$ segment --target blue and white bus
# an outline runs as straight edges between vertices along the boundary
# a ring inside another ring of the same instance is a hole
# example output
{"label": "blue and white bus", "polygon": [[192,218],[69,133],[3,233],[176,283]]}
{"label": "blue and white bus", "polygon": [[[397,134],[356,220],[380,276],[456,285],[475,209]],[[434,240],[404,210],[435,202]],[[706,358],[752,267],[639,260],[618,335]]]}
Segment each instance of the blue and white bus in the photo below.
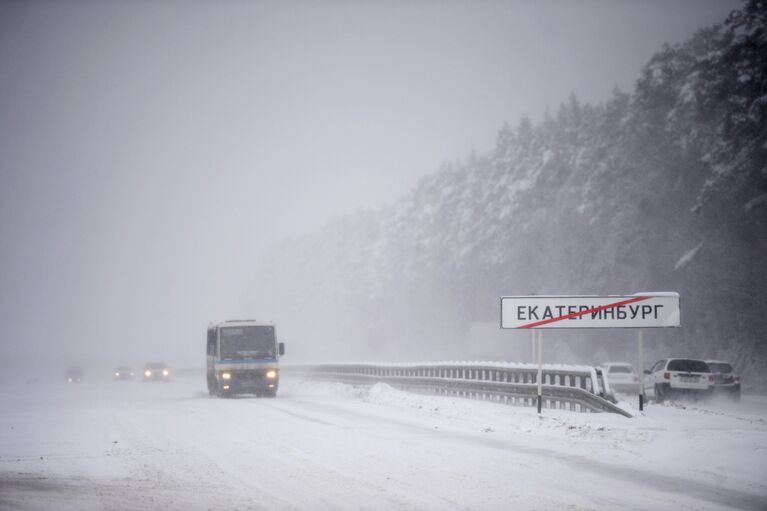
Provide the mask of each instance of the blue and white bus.
{"label": "blue and white bus", "polygon": [[274,324],[251,320],[232,320],[220,323],[210,323],[207,332],[207,382],[210,395],[223,396],[241,394],[253,394],[270,397],[275,397],[279,386],[279,357],[284,354],[284,343],[277,343]]}

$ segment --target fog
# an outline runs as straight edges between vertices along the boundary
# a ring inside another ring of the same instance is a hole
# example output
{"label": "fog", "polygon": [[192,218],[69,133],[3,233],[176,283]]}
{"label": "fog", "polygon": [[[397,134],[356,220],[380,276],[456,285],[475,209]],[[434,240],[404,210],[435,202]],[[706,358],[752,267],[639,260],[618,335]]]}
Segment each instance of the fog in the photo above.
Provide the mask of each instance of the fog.
{"label": "fog", "polygon": [[[539,123],[573,93],[583,102],[598,104],[611,98],[614,88],[631,92],[643,66],[663,45],[680,43],[702,27],[722,21],[740,2],[690,1],[474,2],[2,2],[0,12],[0,365],[16,369],[36,367],[59,373],[70,363],[99,371],[160,358],[175,367],[202,366],[207,322],[235,318],[275,319],[256,279],[263,253],[283,240],[314,235],[340,215],[392,205],[445,163],[490,150],[503,123],[515,125],[524,114]],[[291,315],[282,314],[277,332],[306,331],[311,326],[290,324]],[[292,351],[288,334],[288,354],[301,361],[301,342]],[[314,357],[322,351],[301,341]],[[418,355],[440,359],[437,351]],[[353,353],[367,356],[358,345]]]}

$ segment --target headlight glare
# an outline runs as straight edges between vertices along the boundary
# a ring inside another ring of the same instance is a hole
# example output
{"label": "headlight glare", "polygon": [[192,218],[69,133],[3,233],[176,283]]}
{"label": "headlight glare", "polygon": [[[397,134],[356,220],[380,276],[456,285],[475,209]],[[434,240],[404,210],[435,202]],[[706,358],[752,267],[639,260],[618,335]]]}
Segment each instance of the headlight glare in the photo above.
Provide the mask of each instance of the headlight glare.
{"label": "headlight glare", "polygon": [[266,377],[271,379],[276,378],[277,374],[275,370],[270,370],[266,372]]}
{"label": "headlight glare", "polygon": [[144,373],[144,374],[146,377],[150,377],[152,373],[150,370],[146,370]]}
{"label": "headlight glare", "polygon": [[222,378],[222,379],[226,380],[230,380],[231,378],[231,373],[227,372],[225,372],[221,374]]}
{"label": "headlight glare", "polygon": [[169,372],[166,368],[165,371],[164,369],[162,373],[164,377],[169,375]]}

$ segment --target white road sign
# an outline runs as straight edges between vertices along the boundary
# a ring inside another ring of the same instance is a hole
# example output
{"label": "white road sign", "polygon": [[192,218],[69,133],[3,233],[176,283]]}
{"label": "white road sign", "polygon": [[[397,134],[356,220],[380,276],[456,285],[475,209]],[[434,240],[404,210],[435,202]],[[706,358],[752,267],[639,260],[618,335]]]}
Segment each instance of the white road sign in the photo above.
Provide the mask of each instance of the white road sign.
{"label": "white road sign", "polygon": [[501,298],[501,329],[582,328],[637,328],[680,327],[679,293],[662,293],[643,293],[627,296],[509,296]]}

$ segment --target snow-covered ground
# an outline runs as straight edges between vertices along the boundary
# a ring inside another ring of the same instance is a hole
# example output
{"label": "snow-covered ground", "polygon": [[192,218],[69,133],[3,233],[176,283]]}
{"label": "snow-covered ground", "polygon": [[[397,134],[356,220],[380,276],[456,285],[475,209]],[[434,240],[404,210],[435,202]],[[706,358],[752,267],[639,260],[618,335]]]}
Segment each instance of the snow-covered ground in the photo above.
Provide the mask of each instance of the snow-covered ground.
{"label": "snow-covered ground", "polygon": [[380,384],[370,388],[284,378],[277,399],[216,399],[207,396],[202,375],[186,376],[170,383],[110,382],[67,384],[0,384],[0,509],[42,510],[135,509],[536,509],[540,510],[579,509],[767,509],[767,399],[745,396],[741,403],[717,402],[698,405],[649,405],[644,414],[631,419],[609,414],[584,414],[547,410],[540,416],[534,410],[455,398],[413,395]]}

